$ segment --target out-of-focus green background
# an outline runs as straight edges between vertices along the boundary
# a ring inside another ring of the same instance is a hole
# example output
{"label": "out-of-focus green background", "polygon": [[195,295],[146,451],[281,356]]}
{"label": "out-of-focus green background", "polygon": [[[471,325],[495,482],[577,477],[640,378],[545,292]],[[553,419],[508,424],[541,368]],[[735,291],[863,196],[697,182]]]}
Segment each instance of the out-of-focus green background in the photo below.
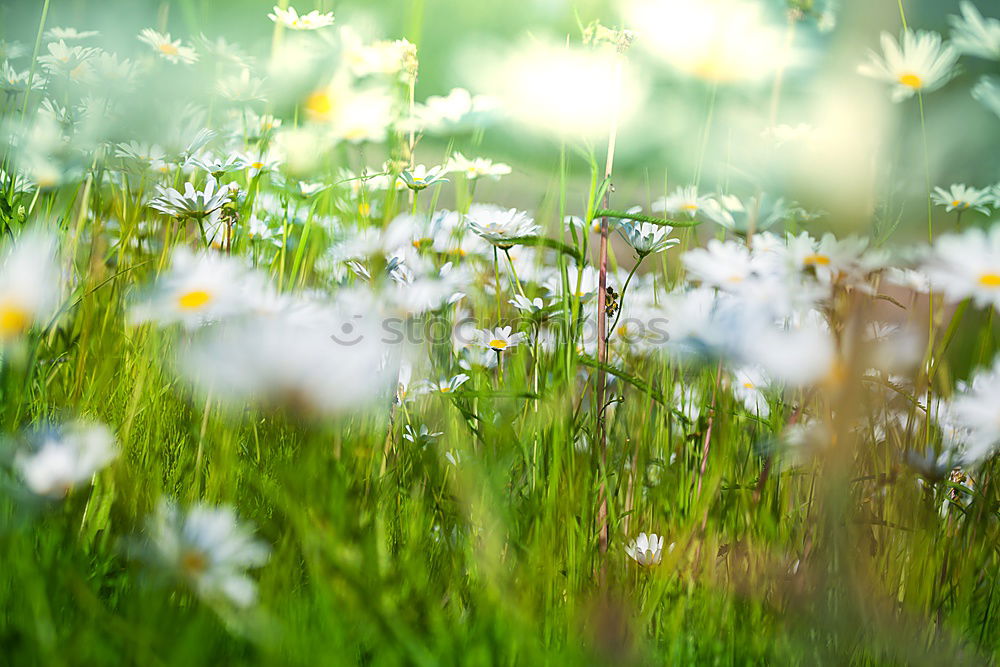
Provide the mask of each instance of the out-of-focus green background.
{"label": "out-of-focus green background", "polygon": [[[348,0],[292,3],[301,13],[313,9],[335,12],[338,26],[352,26],[365,40],[406,38],[419,45],[418,100],[461,86],[489,94],[497,83],[489,54],[510,53],[538,41],[580,42],[580,28],[593,20],[636,30],[640,35],[628,58],[645,95],[621,131],[616,162],[616,201],[621,205],[646,204],[673,187],[692,183],[702,163],[701,190],[750,194],[762,189],[798,201],[810,210],[827,212],[815,226],[844,232],[869,230],[874,216],[901,220],[896,239],[917,239],[926,225],[924,153],[916,100],[892,105],[885,87],[855,73],[870,47],[877,49],[879,31],[899,32],[901,24],[896,1],[846,0],[835,4],[836,29],[822,33],[812,21],[798,23],[793,42],[804,60],[784,76],[778,124],[815,123],[818,107],[843,124],[841,145],[851,149],[849,155],[810,157],[804,164],[772,155],[762,160],[757,146],[773,87],[769,79],[753,85],[714,85],[679,74],[641,48],[649,28],[667,35],[686,26],[627,26],[627,0]],[[273,3],[266,0],[53,0],[46,25],[100,30],[100,45],[132,55],[141,49],[136,36],[143,27],[158,27],[186,40],[201,34],[238,43],[252,54],[266,58],[274,25],[266,17]],[[984,188],[1000,179],[1000,153],[996,149],[998,119],[969,96],[971,87],[992,63],[963,57],[961,74],[942,89],[925,96],[929,167],[933,187],[962,182]],[[536,209],[541,205],[559,157],[560,139],[510,122],[489,128],[475,152],[513,164],[516,173],[501,186],[487,185],[485,194],[509,204]],[[0,1],[0,34],[31,45],[42,6],[41,0]],[[910,28],[936,30],[948,36],[947,15],[959,13],[958,0],[907,0],[903,3]],[[604,160],[601,139],[579,142],[570,139],[570,169],[583,177],[587,166],[571,151],[581,145],[591,147],[599,162]],[[782,29],[788,5],[784,0],[760,0],[761,11]],[[447,142],[428,139],[421,144],[420,159],[429,163],[443,159]],[[976,2],[985,16],[996,14],[996,2]],[[943,211],[935,211],[937,228],[951,224]],[[591,92],[596,100],[609,95],[606,89]],[[870,116],[881,121],[871,128]]]}

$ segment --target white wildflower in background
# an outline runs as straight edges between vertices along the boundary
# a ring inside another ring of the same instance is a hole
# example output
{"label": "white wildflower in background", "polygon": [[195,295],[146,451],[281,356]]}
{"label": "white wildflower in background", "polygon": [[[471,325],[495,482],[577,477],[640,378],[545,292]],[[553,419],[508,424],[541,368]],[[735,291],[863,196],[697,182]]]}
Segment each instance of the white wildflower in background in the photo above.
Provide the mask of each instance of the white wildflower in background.
{"label": "white wildflower in background", "polygon": [[531,299],[525,296],[518,294],[513,297],[509,302],[519,311],[532,315],[536,315],[540,314],[545,310],[546,306],[543,300],[538,297]]}
{"label": "white wildflower in background", "polygon": [[676,189],[669,195],[661,198],[652,203],[651,210],[655,212],[661,212],[671,215],[686,215],[693,219],[709,202],[711,198],[706,195],[699,195],[697,186],[683,186]]}
{"label": "white wildflower in background", "polygon": [[471,229],[478,235],[497,246],[503,248],[511,247],[510,239],[537,235],[541,229],[526,212],[515,209],[504,209],[498,206],[485,204],[473,204],[466,215],[466,219]]}
{"label": "white wildflower in background", "polygon": [[186,584],[199,596],[208,602],[233,604],[239,607],[247,607],[255,603],[257,597],[256,584],[246,573],[248,569],[262,566],[268,561],[269,549],[265,543],[254,538],[252,528],[239,523],[235,513],[231,508],[196,504],[184,513],[171,500],[162,500],[154,514],[149,517],[146,529],[150,545],[152,560],[169,574]]}
{"label": "white wildflower in background", "polygon": [[89,39],[100,35],[99,31],[80,31],[72,27],[54,27],[44,32],[43,36],[46,40],[55,41],[68,41]]}
{"label": "white wildflower in background", "polygon": [[496,163],[486,158],[479,157],[470,159],[459,153],[455,153],[448,160],[445,166],[445,171],[449,173],[460,173],[470,180],[475,180],[481,177],[487,177],[497,180],[502,176],[510,174],[512,170],[509,165],[502,163]]}
{"label": "white wildflower in background", "polygon": [[640,565],[646,567],[651,567],[661,562],[662,556],[664,538],[653,533],[648,535],[641,531],[637,538],[631,541],[625,548],[626,554]]}
{"label": "white wildflower in background", "polygon": [[937,238],[930,256],[925,263],[924,270],[935,290],[942,291],[949,300],[956,302],[971,297],[977,306],[1000,308],[1000,223],[986,231],[977,228],[969,229],[961,234],[949,234]]}
{"label": "white wildflower in background", "polygon": [[763,231],[795,215],[801,215],[801,211],[788,205],[783,198],[776,198],[764,194],[743,199],[732,195],[722,195],[717,198],[710,198],[703,203],[700,210],[706,218],[730,230],[740,233],[747,233],[751,231]]}
{"label": "white wildflower in background", "polygon": [[982,76],[972,90],[972,97],[982,104],[996,115],[1000,117],[1000,78],[989,76]]}
{"label": "white wildflower in background", "polygon": [[482,123],[490,114],[498,109],[500,103],[495,98],[485,95],[473,95],[465,88],[454,88],[445,96],[429,96],[423,104],[418,104],[413,111],[413,117],[405,120],[406,129],[421,130],[440,133],[448,131],[457,131],[476,122]]}
{"label": "white wildflower in background", "polygon": [[307,31],[316,30],[333,25],[335,20],[332,12],[321,13],[316,9],[300,16],[295,8],[290,6],[286,9],[282,9],[279,5],[275,5],[271,13],[266,16],[273,22],[278,23],[290,29]]}
{"label": "white wildflower in background", "polygon": [[747,411],[760,417],[767,418],[770,414],[770,407],[764,392],[771,382],[762,368],[751,366],[736,369],[733,373],[732,389],[736,398],[742,402]]}
{"label": "white wildflower in background", "polygon": [[443,432],[432,432],[425,424],[421,424],[419,430],[415,430],[411,425],[407,424],[404,428],[403,438],[417,446],[423,447],[431,443],[443,434]]}
{"label": "white wildflower in background", "polygon": [[163,34],[149,28],[141,30],[138,39],[147,44],[162,58],[172,63],[192,64],[197,61],[198,55],[193,48],[182,44],[181,40],[171,40],[170,33]]}
{"label": "white wildflower in background", "polygon": [[506,327],[497,327],[492,331],[485,329],[476,331],[477,342],[483,347],[501,353],[525,341],[527,337],[523,332],[511,333],[512,327],[507,325]]}
{"label": "white wildflower in background", "polygon": [[429,381],[423,386],[423,390],[430,393],[438,393],[447,394],[455,391],[471,378],[465,373],[461,373],[449,378],[443,379],[435,382]]}
{"label": "white wildflower in background", "polygon": [[951,44],[961,53],[988,59],[1000,60],[1000,20],[992,17],[985,19],[972,2],[964,0],[960,3],[961,17],[953,15],[949,16],[949,22],[952,27],[952,35]]}
{"label": "white wildflower in background", "polygon": [[41,432],[37,446],[28,451],[22,451],[17,454],[15,463],[28,488],[37,495],[58,498],[64,497],[76,486],[83,482],[87,482],[118,455],[113,436],[108,428],[101,424],[78,421],[61,426],[57,429]]}
{"label": "white wildflower in background", "polygon": [[0,343],[21,337],[31,327],[46,324],[46,320],[54,315],[61,293],[61,277],[56,254],[57,245],[55,237],[49,233],[37,230],[29,230],[13,241],[9,241],[0,255]]}
{"label": "white wildflower in background", "polygon": [[988,189],[980,189],[962,184],[952,184],[948,190],[936,186],[931,196],[932,201],[937,205],[946,207],[947,213],[957,210],[961,212],[967,210],[972,209],[984,214],[989,214],[993,197]]}
{"label": "white wildflower in background", "polygon": [[882,55],[869,51],[869,62],[859,66],[858,73],[892,84],[891,98],[895,103],[910,98],[918,92],[931,92],[941,87],[954,76],[958,55],[950,45],[942,44],[941,36],[933,32],[904,30],[901,45],[889,33],[883,32],[881,36]]}
{"label": "white wildflower in background", "polygon": [[994,454],[1000,444],[1000,381],[1000,359],[997,359],[991,368],[978,370],[967,385],[959,387],[959,391],[950,400],[945,411],[948,416],[949,423],[954,427],[953,434],[957,438],[962,462],[967,465],[978,464]]}

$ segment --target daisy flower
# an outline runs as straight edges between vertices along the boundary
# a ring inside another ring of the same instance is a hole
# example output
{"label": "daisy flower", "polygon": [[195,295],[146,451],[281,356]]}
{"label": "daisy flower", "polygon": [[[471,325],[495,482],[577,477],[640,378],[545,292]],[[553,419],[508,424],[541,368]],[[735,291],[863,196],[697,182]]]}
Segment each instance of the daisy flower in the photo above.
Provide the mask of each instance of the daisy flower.
{"label": "daisy flower", "polygon": [[513,208],[505,209],[495,205],[473,204],[466,215],[466,219],[471,229],[477,234],[486,240],[501,248],[507,248],[511,247],[510,239],[536,235],[541,229],[527,213]]}
{"label": "daisy flower", "polygon": [[202,219],[221,208],[228,200],[236,184],[227,184],[216,190],[217,182],[214,177],[209,177],[203,190],[197,191],[191,182],[185,183],[185,189],[183,194],[175,189],[157,186],[159,196],[150,201],[149,206],[162,213],[182,218]]}
{"label": "daisy flower", "polygon": [[407,424],[404,428],[403,438],[416,445],[422,447],[431,443],[443,434],[443,432],[431,432],[425,424],[420,425],[419,430],[415,430],[411,425]]}
{"label": "daisy flower", "polygon": [[445,394],[453,392],[470,379],[468,375],[463,372],[450,378],[443,379],[437,382],[427,381],[424,386],[424,390],[430,393],[441,393]]}
{"label": "daisy flower", "polygon": [[869,62],[857,67],[860,74],[892,84],[891,98],[895,103],[907,99],[919,92],[931,92],[941,87],[954,76],[958,54],[951,46],[942,44],[941,36],[934,32],[904,30],[901,45],[887,31],[881,34],[882,57],[873,51],[869,51]]}
{"label": "daisy flower", "polygon": [[621,221],[617,228],[620,234],[636,252],[640,257],[661,252],[681,242],[678,238],[668,238],[673,228],[669,226],[646,222],[635,221],[626,219]]}
{"label": "daisy flower", "polygon": [[709,203],[710,199],[707,195],[698,196],[698,186],[686,186],[675,189],[673,193],[654,202],[650,209],[655,212],[663,212],[669,215],[678,215],[685,214],[693,218]]}
{"label": "daisy flower", "polygon": [[988,215],[993,198],[988,189],[979,189],[961,184],[954,184],[947,190],[937,186],[931,196],[935,205],[945,206],[948,213],[957,210],[961,212],[972,209]]}
{"label": "daisy flower", "polygon": [[266,544],[254,538],[252,529],[239,523],[232,508],[196,504],[184,513],[171,500],[162,500],[156,511],[146,522],[153,560],[170,574],[189,586],[206,601],[231,603],[239,607],[248,607],[256,601],[256,584],[246,575],[246,570],[264,565],[269,557],[269,549]]}
{"label": "daisy flower", "polygon": [[509,175],[512,171],[511,166],[503,163],[495,163],[486,158],[467,158],[460,153],[456,153],[448,159],[444,170],[449,173],[463,173],[468,180],[475,180],[481,177],[487,177],[497,180],[502,176]]}
{"label": "daisy flower", "polygon": [[21,337],[31,326],[42,324],[55,313],[59,300],[61,279],[56,254],[56,242],[53,236],[37,231],[24,232],[13,244],[9,243],[0,256],[0,343]]}
{"label": "daisy flower", "polygon": [[268,15],[269,19],[290,29],[307,31],[316,30],[333,25],[335,20],[332,12],[320,13],[317,9],[301,15],[291,6],[284,10],[276,4]]}
{"label": "daisy flower", "polygon": [[66,496],[74,486],[91,479],[95,473],[102,469],[118,455],[112,434],[104,425],[73,422],[56,430],[44,433],[34,451],[18,453],[15,463],[28,488],[37,495],[58,498]]}
{"label": "daisy flower", "polygon": [[478,342],[482,347],[493,350],[499,354],[525,341],[527,337],[525,333],[511,333],[512,326],[501,327],[495,328],[492,332],[488,329],[480,330],[476,331]]}
{"label": "daisy flower", "polygon": [[536,315],[540,314],[545,310],[546,306],[543,300],[538,297],[531,299],[525,296],[518,294],[513,297],[509,302],[518,310],[531,315]]}
{"label": "daisy flower", "polygon": [[445,168],[442,166],[436,166],[428,169],[425,165],[420,164],[415,166],[412,170],[404,170],[400,173],[399,177],[407,187],[415,191],[420,191],[432,185],[449,181],[443,176]]}
{"label": "daisy flower", "polygon": [[961,53],[976,56],[987,59],[1000,60],[1000,20],[993,18],[985,19],[972,2],[965,0],[960,3],[961,17],[953,15],[949,16],[949,22],[952,27],[952,35],[951,44]]}
{"label": "daisy flower", "polygon": [[946,295],[949,300],[956,301],[971,297],[976,305],[1000,308],[1000,223],[987,231],[977,228],[968,229],[964,233],[944,235],[937,239],[924,269],[933,287]]}
{"label": "daisy flower", "polygon": [[651,567],[661,563],[664,538],[652,533],[648,535],[641,531],[636,540],[631,540],[625,548],[626,554],[640,565],[644,567]]}
{"label": "daisy flower", "polygon": [[152,29],[148,28],[142,30],[138,39],[152,47],[162,58],[172,63],[178,63],[191,64],[197,61],[198,55],[193,48],[182,44],[181,40],[171,40],[170,33],[162,34]]}

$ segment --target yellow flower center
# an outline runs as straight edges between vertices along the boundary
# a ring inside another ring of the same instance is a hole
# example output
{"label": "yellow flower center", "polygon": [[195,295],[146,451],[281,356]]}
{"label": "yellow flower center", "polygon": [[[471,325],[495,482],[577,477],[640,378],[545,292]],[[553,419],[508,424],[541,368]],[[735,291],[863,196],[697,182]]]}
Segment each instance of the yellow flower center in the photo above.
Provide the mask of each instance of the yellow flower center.
{"label": "yellow flower center", "polygon": [[751,382],[747,381],[743,383],[743,386],[748,389],[755,389],[755,385]]}
{"label": "yellow flower center", "polygon": [[1000,287],[1000,273],[992,272],[988,272],[980,275],[979,280],[979,285],[986,287]]}
{"label": "yellow flower center", "polygon": [[688,211],[694,211],[699,209],[698,205],[691,203],[686,203],[688,204],[683,204],[680,208],[681,210]]}
{"label": "yellow flower center", "polygon": [[496,350],[503,350],[509,345],[506,341],[498,339],[494,339],[489,342],[490,347]]}
{"label": "yellow flower center", "polygon": [[11,303],[5,303],[0,306],[0,338],[10,338],[21,334],[28,328],[31,319],[29,311],[19,305]]}
{"label": "yellow flower center", "polygon": [[255,169],[260,169],[264,167],[264,163],[262,162],[252,162],[250,166]]}
{"label": "yellow flower center", "polygon": [[179,54],[179,50],[178,47],[171,43],[166,42],[159,45],[158,48],[161,53],[165,55],[171,56],[175,56]]}
{"label": "yellow flower center", "polygon": [[305,105],[306,110],[315,116],[322,117],[328,116],[331,112],[333,107],[333,103],[329,94],[324,91],[316,91],[307,98]]}
{"label": "yellow flower center", "polygon": [[914,89],[918,89],[923,86],[923,82],[920,76],[913,73],[904,73],[899,78],[899,83],[903,85],[908,86]]}
{"label": "yellow flower center", "polygon": [[830,264],[830,260],[829,256],[821,254],[810,254],[803,258],[803,264],[807,266],[813,265],[823,265],[825,266]]}
{"label": "yellow flower center", "polygon": [[445,387],[440,387],[440,392],[443,393],[448,393],[452,390],[450,386],[443,386]]}
{"label": "yellow flower center", "polygon": [[187,574],[192,576],[196,576],[202,573],[207,569],[208,561],[205,555],[199,551],[191,549],[186,551],[181,555],[180,562],[181,569]]}
{"label": "yellow flower center", "polygon": [[367,203],[361,203],[358,207],[359,214],[363,216],[368,216],[371,212],[371,205]]}
{"label": "yellow flower center", "polygon": [[202,308],[212,300],[212,294],[205,290],[191,290],[180,295],[177,300],[178,306],[184,310],[197,310]]}

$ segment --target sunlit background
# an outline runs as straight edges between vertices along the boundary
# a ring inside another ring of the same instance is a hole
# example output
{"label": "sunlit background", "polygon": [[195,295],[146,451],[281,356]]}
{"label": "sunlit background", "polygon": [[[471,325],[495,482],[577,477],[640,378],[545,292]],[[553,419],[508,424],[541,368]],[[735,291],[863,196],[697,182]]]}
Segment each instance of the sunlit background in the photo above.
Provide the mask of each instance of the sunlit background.
{"label": "sunlit background", "polygon": [[[586,188],[586,165],[575,152],[592,150],[601,155],[612,109],[620,109],[620,133],[616,157],[615,200],[623,205],[646,205],[679,185],[698,184],[703,191],[747,195],[761,191],[778,192],[819,216],[812,226],[849,232],[869,229],[875,216],[899,221],[898,235],[917,237],[926,223],[925,162],[916,103],[892,104],[881,85],[856,73],[868,49],[877,49],[879,31],[899,32],[901,20],[895,2],[804,1],[810,17],[790,23],[785,0],[614,0],[516,0],[501,3],[430,0],[314,2],[298,9],[334,10],[338,31],[346,28],[362,41],[405,38],[417,45],[420,67],[415,98],[446,94],[456,86],[497,98],[502,106],[485,133],[423,138],[417,155],[428,164],[444,161],[449,142],[515,165],[514,174],[501,184],[484,184],[482,195],[536,211],[551,226],[553,203],[539,183],[548,183],[565,146],[570,171],[581,177],[577,189]],[[269,0],[195,0],[113,3],[77,0],[51,3],[48,25],[99,30],[98,44],[124,54],[143,52],[135,35],[150,25],[189,41],[200,35],[238,45],[257,60],[267,93],[281,92],[286,114],[333,65],[285,40],[275,51]],[[991,112],[970,97],[970,90],[989,62],[967,58],[960,74],[933,97],[925,112],[931,185],[965,182],[982,187],[981,174],[1000,174],[1000,159],[983,138],[990,132]],[[636,31],[636,40],[627,54],[619,93],[614,93],[612,63],[582,44],[582,31],[592,20]],[[41,2],[0,3],[0,25],[6,40],[35,33]],[[216,86],[209,56],[171,81],[149,81],[149,98],[171,94],[164,86],[173,85],[185,95]],[[957,2],[907,1],[909,24],[948,34],[947,15],[956,11]],[[268,72],[263,64],[273,51],[278,55]],[[233,70],[221,58],[214,73]],[[139,124],[150,115],[139,112],[133,117]],[[877,207],[874,191],[885,195]]]}

